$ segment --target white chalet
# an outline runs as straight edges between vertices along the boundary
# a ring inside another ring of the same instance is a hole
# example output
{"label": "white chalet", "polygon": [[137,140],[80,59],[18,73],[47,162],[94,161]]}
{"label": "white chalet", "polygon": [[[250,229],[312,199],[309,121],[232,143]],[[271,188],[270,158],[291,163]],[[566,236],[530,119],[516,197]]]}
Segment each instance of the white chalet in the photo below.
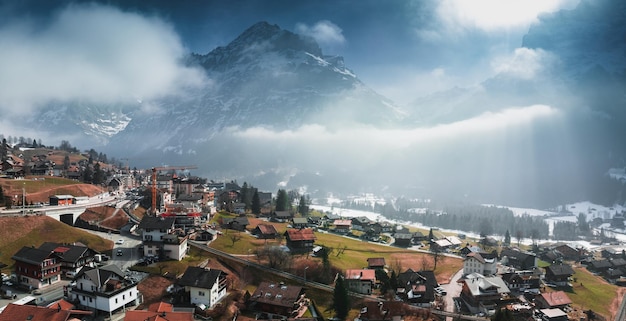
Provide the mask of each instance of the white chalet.
{"label": "white chalet", "polygon": [[208,308],[212,308],[219,301],[226,296],[227,292],[226,278],[227,274],[221,270],[196,267],[189,266],[178,282],[178,285],[185,287],[185,292],[189,292],[190,303],[199,306],[203,305]]}
{"label": "white chalet", "polygon": [[138,227],[142,232],[143,256],[153,256],[163,258],[168,258],[181,261],[187,252],[188,248],[188,237],[180,237],[174,233],[174,229],[175,217],[162,217],[144,216]]}
{"label": "white chalet", "polygon": [[463,274],[468,275],[474,273],[486,276],[495,275],[497,272],[497,260],[494,258],[485,258],[478,252],[470,252],[466,257],[464,261],[463,270]]}
{"label": "white chalet", "polygon": [[136,306],[139,302],[140,294],[137,289],[137,283],[124,278],[124,273],[115,265],[109,265],[101,267],[83,267],[78,273],[76,277],[76,284],[71,290],[69,295],[70,299],[78,301],[80,305],[91,309],[109,312],[110,314],[119,309],[124,309],[128,306]]}

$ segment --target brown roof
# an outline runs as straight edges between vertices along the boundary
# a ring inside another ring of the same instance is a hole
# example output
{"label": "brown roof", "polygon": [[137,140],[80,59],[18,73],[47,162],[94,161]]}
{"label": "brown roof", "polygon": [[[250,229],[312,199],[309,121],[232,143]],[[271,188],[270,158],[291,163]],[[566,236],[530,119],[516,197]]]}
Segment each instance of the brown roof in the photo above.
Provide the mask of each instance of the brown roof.
{"label": "brown roof", "polygon": [[249,300],[283,307],[293,307],[294,303],[299,299],[303,290],[302,286],[286,285],[267,282],[262,282],[257,288]]}
{"label": "brown roof", "polygon": [[368,258],[367,261],[369,266],[385,266],[385,259],[381,257],[382,258]]}
{"label": "brown roof", "polygon": [[470,258],[472,257],[480,262],[480,263],[485,264],[485,261],[483,257],[477,252],[471,252],[466,255],[466,258]]}
{"label": "brown roof", "polygon": [[561,291],[556,291],[554,292],[546,292],[541,294],[541,296],[550,307],[555,307],[559,306],[572,304],[572,302],[565,292]]}
{"label": "brown roof", "polygon": [[300,241],[315,240],[316,238],[312,229],[290,229],[286,231],[289,240],[294,241]]}
{"label": "brown roof", "polygon": [[277,230],[276,229],[273,225],[269,224],[259,224],[257,227],[262,234],[270,235],[273,234],[277,234]]}

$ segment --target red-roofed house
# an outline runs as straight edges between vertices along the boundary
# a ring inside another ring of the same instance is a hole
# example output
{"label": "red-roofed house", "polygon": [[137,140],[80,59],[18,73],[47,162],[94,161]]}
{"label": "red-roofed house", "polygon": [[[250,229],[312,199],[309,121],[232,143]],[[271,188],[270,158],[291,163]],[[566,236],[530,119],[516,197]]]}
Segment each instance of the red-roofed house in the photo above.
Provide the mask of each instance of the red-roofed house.
{"label": "red-roofed house", "polygon": [[292,252],[304,252],[311,251],[312,248],[316,239],[313,229],[289,229],[284,234],[286,238],[287,246]]}
{"label": "red-roofed house", "polygon": [[347,269],[345,277],[346,287],[350,290],[362,294],[371,294],[376,282],[375,270],[367,269]]}
{"label": "red-roofed house", "polygon": [[173,307],[171,304],[163,302],[158,302],[150,305],[147,310],[131,310],[127,311],[125,316],[124,321],[147,321],[145,320],[154,321],[194,321],[194,316],[192,312],[173,312]]}
{"label": "red-roofed house", "polygon": [[536,305],[541,308],[547,309],[550,308],[563,308],[568,306],[572,304],[571,300],[564,291],[556,291],[552,292],[545,292],[535,298]]}

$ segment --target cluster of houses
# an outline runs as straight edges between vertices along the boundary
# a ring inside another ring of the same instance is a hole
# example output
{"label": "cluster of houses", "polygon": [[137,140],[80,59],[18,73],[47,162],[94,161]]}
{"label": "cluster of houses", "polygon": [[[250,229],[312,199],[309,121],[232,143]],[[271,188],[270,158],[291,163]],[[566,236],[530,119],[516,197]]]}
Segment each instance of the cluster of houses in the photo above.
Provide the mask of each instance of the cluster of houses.
{"label": "cluster of houses", "polygon": [[[151,320],[156,316],[160,316],[162,320],[192,320],[217,304],[227,295],[229,283],[227,272],[217,269],[189,266],[167,291],[176,305],[163,302],[151,305],[145,310],[135,310],[136,306],[142,302],[142,296],[137,287],[137,280],[120,270],[117,265],[103,264],[101,254],[80,244],[59,244],[47,242],[38,247],[24,247],[14,255],[17,286],[34,291],[60,283],[62,279],[71,280],[64,288],[65,295],[64,299],[37,306],[31,305],[10,304],[0,311],[0,321],[7,320],[79,320],[89,314],[113,314],[124,311],[124,320]],[[262,282],[246,301],[250,309],[269,316],[294,317],[301,316],[310,304],[302,286]],[[155,236],[154,231],[146,231],[145,236]],[[163,226],[148,225],[156,229]]]}
{"label": "cluster of houses", "polygon": [[497,252],[487,253],[482,251],[476,246],[467,246],[462,249],[462,253],[466,253],[463,268],[463,276],[460,280],[462,287],[458,302],[462,311],[474,314],[493,315],[497,310],[505,308],[521,318],[535,317],[549,321],[568,320],[568,313],[571,309],[572,302],[567,296],[566,292],[554,290],[571,288],[574,271],[570,265],[563,263],[557,263],[544,268],[539,268],[537,255],[514,248],[505,248],[498,254]]}
{"label": "cluster of houses", "polygon": [[[593,272],[616,284],[626,285],[626,248],[608,247],[601,252],[603,258],[595,258],[583,249],[564,244],[555,245],[536,254],[506,247],[499,252],[485,252],[475,246],[464,245],[460,237],[451,236],[429,240],[427,236],[387,222],[373,221],[365,217],[348,218],[330,214],[319,217],[295,217],[291,211],[271,211],[271,193],[259,193],[262,208],[258,216],[274,222],[287,222],[291,225],[283,234],[287,249],[293,253],[316,253],[324,248],[315,246],[315,230],[321,229],[374,242],[393,240],[394,246],[405,247],[428,243],[432,252],[454,252],[464,256],[463,275],[460,281],[462,290],[455,302],[462,313],[492,315],[499,309],[506,308],[517,316],[552,321],[567,320],[572,302],[563,290],[572,286],[574,270],[566,262],[580,262]],[[17,286],[31,290],[53,286],[65,278],[72,281],[66,289],[65,299],[43,307],[9,305],[0,314],[0,320],[18,320],[25,316],[41,315],[40,320],[71,320],[95,312],[114,313],[125,310],[125,320],[146,320],[159,316],[174,320],[192,320],[198,311],[212,308],[228,294],[228,274],[222,270],[190,266],[168,291],[177,304],[163,303],[152,304],[147,310],[133,310],[143,299],[137,288],[137,281],[113,265],[106,265],[103,255],[80,244],[60,244],[47,242],[37,247],[24,247],[13,255]],[[210,241],[219,235],[218,227],[205,224],[220,208],[239,215],[222,218],[220,228],[248,232],[260,239],[273,239],[281,237],[273,224],[260,224],[250,230],[245,201],[241,200],[241,188],[235,183],[207,183],[193,178],[179,177],[172,173],[158,175],[156,181],[162,200],[158,216],[144,216],[136,225],[142,241],[141,251],[144,257],[157,257],[161,259],[182,260],[187,253],[189,240]],[[392,291],[397,301],[365,303],[359,314],[358,320],[369,320],[401,317],[411,312],[411,307],[434,308],[444,295],[432,271],[407,269],[397,275],[397,285]],[[302,315],[310,303],[302,286],[263,282],[247,298],[248,308],[258,312],[260,318],[294,318]],[[371,257],[364,268],[347,269],[343,273],[346,286],[350,291],[373,296],[380,286],[376,270],[388,270],[384,258]],[[108,182],[111,192],[122,192],[136,183],[116,178]],[[537,268],[538,257],[553,264],[545,268]],[[67,203],[67,195],[57,195],[51,202]],[[151,186],[152,181],[146,178],[145,185]]]}
{"label": "cluster of houses", "polygon": [[[65,299],[62,303],[56,302],[52,308],[63,315],[71,315],[78,311],[82,315],[86,311],[101,311],[110,313],[140,303],[141,296],[137,289],[137,282],[122,272],[117,265],[103,265],[103,255],[81,244],[62,244],[50,242],[46,242],[37,247],[23,247],[13,255],[16,287],[32,291],[37,294],[39,290],[61,284],[62,279],[74,280],[70,286],[64,286]],[[5,317],[9,320],[11,315],[19,314],[21,309],[25,309],[36,314],[47,315],[50,311],[43,309],[36,309],[31,306],[24,306],[9,304],[0,315],[0,321]]]}
{"label": "cluster of houses", "polygon": [[[538,258],[535,254],[512,248],[504,248],[500,254],[483,252],[477,246],[466,246],[461,250],[465,255],[462,278],[458,281],[461,285],[461,292],[454,300],[460,313],[476,315],[494,315],[498,309],[509,309],[513,315],[522,319],[539,319],[549,321],[568,321],[568,313],[572,311],[572,302],[565,291],[572,286],[573,268],[569,265],[561,263],[551,265],[543,269],[537,267]],[[393,289],[397,303],[401,301],[412,306],[427,308],[436,307],[446,294],[436,281],[433,271],[416,271],[409,269],[397,275],[397,288]],[[363,269],[349,269],[345,271],[345,283],[350,291],[363,294],[372,294],[379,285],[375,271],[379,269],[386,269],[384,258],[369,258],[367,267]],[[388,307],[388,318],[405,316],[407,312],[402,306]],[[372,312],[372,307],[363,307],[362,313]]]}

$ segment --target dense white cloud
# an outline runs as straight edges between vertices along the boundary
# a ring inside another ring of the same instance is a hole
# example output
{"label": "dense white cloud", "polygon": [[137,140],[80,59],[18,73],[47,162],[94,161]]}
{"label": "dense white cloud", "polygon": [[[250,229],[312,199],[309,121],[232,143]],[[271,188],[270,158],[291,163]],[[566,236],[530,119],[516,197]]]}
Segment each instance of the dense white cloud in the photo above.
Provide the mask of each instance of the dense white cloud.
{"label": "dense white cloud", "polygon": [[312,26],[307,25],[302,23],[298,23],[295,28],[295,30],[297,33],[313,37],[324,49],[333,48],[337,46],[343,45],[346,41],[345,37],[343,36],[342,29],[333,23],[329,21],[323,20],[325,21],[319,21]]}
{"label": "dense white cloud", "polygon": [[485,113],[476,117],[461,121],[427,128],[397,129],[377,129],[365,126],[357,127],[346,126],[340,130],[328,130],[325,126],[315,125],[302,126],[298,130],[274,131],[270,129],[258,127],[241,130],[234,128],[230,128],[231,134],[243,138],[262,141],[300,144],[304,142],[323,145],[330,144],[344,148],[351,146],[367,145],[374,149],[402,148],[419,143],[438,143],[447,139],[460,140],[466,139],[473,135],[492,134],[499,130],[504,130],[528,124],[537,119],[554,116],[559,113],[556,109],[545,105],[535,105],[531,106],[506,109],[497,113]]}
{"label": "dense white cloud", "polygon": [[532,79],[539,73],[552,65],[557,60],[554,56],[543,50],[539,49],[535,50],[527,48],[518,48],[509,56],[495,59],[492,63],[492,69],[499,74],[522,79]]}
{"label": "dense white cloud", "polygon": [[485,31],[494,31],[517,27],[527,28],[532,22],[536,21],[538,15],[543,12],[551,12],[561,8],[570,7],[578,2],[578,0],[529,0],[525,1],[509,0],[476,0],[472,1],[456,0],[443,0],[439,2],[435,13],[439,23],[438,25],[439,30],[424,30],[420,31],[424,38],[431,39],[439,38],[442,33],[447,34],[460,34],[464,33],[469,29],[477,29]]}
{"label": "dense white cloud", "polygon": [[200,85],[206,82],[202,71],[182,66],[181,61],[185,51],[178,36],[170,25],[155,17],[146,17],[133,13],[123,12],[115,8],[98,5],[70,5],[55,15],[44,25],[24,19],[3,25],[0,34],[0,109],[6,111],[25,111],[51,101],[64,101],[77,100],[102,103],[132,102],[138,99],[149,99],[180,93],[186,89]]}

